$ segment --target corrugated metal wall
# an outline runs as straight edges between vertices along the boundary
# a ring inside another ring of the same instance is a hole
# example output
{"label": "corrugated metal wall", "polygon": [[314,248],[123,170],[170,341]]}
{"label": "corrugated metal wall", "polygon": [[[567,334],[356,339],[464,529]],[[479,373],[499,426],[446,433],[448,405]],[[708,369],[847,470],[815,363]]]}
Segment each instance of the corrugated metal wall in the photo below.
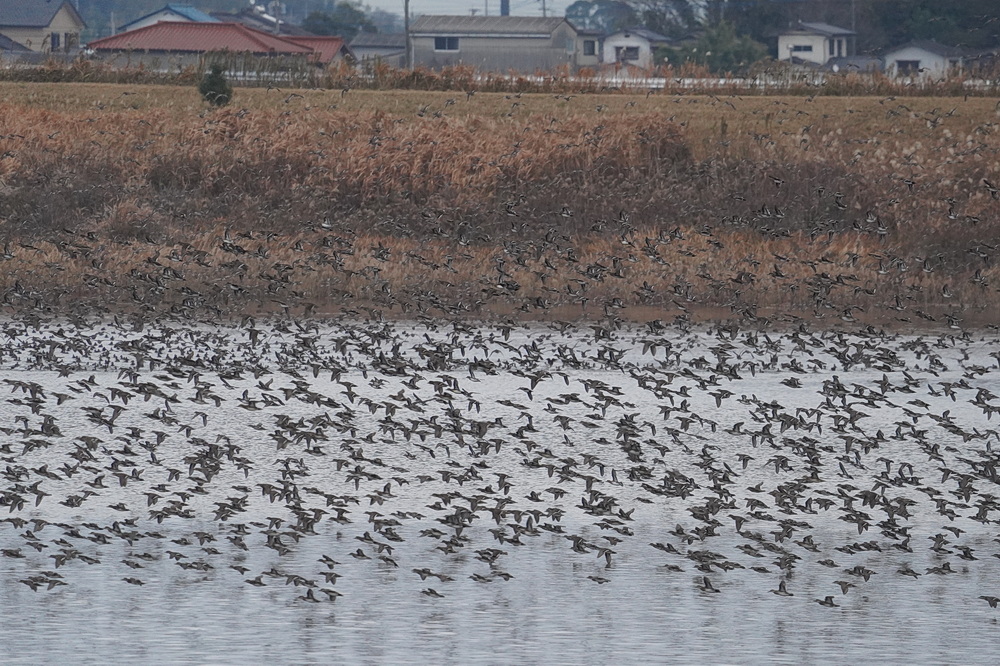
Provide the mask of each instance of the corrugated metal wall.
{"label": "corrugated metal wall", "polygon": [[507,72],[512,70],[529,74],[538,70],[551,70],[566,66],[575,67],[576,41],[571,34],[565,35],[558,31],[552,38],[529,38],[459,37],[459,51],[434,51],[434,37],[413,37],[412,42],[415,65],[434,69],[461,64],[473,66],[482,71]]}

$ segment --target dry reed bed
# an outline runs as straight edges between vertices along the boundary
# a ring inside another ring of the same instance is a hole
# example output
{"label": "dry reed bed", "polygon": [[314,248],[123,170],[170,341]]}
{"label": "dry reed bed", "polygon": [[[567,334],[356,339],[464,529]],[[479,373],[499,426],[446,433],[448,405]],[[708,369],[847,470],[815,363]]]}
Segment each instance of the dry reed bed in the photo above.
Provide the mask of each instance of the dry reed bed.
{"label": "dry reed bed", "polygon": [[[32,215],[31,209],[17,210],[18,200],[28,201],[40,192],[39,184],[64,183],[73,194],[91,200],[82,186],[93,190],[109,183],[128,194],[148,197],[173,192],[217,202],[258,192],[276,198],[295,197],[296,191],[318,192],[356,208],[391,196],[422,201],[439,195],[458,207],[487,198],[509,183],[530,183],[572,173],[604,175],[639,169],[652,175],[689,156],[676,126],[657,114],[639,118],[631,125],[594,123],[587,119],[529,119],[534,129],[500,119],[477,117],[400,121],[384,113],[303,115],[227,110],[177,123],[159,111],[136,116],[114,112],[87,119],[43,110],[33,111],[0,106],[0,118],[12,148],[0,164],[0,176],[7,185],[7,217]],[[32,220],[35,231],[44,230],[46,221]]]}
{"label": "dry reed bed", "polygon": [[[998,242],[997,199],[985,183],[999,183],[995,109],[984,100],[852,100],[613,96],[581,100],[540,96],[348,95],[331,104],[318,91],[281,99],[261,91],[241,108],[208,113],[178,95],[172,105],[154,106],[158,92],[101,89],[103,102],[81,104],[83,110],[53,109],[54,99],[0,107],[0,214],[5,241],[3,291],[8,308],[89,306],[228,315],[251,311],[323,312],[354,303],[387,311],[474,313],[525,311],[537,317],[555,311],[593,315],[644,306],[676,313],[714,305],[748,317],[759,311],[792,311],[851,320],[868,312],[904,319],[997,310],[993,251]],[[93,87],[75,91],[81,100],[94,97]]]}
{"label": "dry reed bed", "polygon": [[[705,67],[689,63],[676,67],[667,65],[646,69],[635,68],[571,71],[567,68],[536,72],[532,75],[479,71],[469,66],[456,66],[435,70],[418,67],[411,71],[370,63],[361,71],[346,63],[336,63],[322,69],[296,59],[274,58],[261,59],[243,54],[213,54],[209,60],[220,64],[244,86],[269,87],[280,81],[282,86],[296,89],[359,90],[470,91],[516,93],[590,94],[609,90],[645,93],[650,79],[658,79],[661,92],[672,94],[689,92],[770,96],[779,92],[788,95],[866,96],[889,95],[934,97],[971,95],[992,96],[998,92],[999,71],[986,69],[937,80],[930,78],[911,79],[852,72],[825,75],[820,79],[812,72],[803,72],[779,62],[762,61],[744,76],[712,74]],[[131,64],[131,54],[121,54],[112,62],[79,59],[67,62],[52,60],[41,66],[0,68],[0,82],[24,82],[45,84],[86,83],[191,86],[203,76],[208,61],[169,73]]]}

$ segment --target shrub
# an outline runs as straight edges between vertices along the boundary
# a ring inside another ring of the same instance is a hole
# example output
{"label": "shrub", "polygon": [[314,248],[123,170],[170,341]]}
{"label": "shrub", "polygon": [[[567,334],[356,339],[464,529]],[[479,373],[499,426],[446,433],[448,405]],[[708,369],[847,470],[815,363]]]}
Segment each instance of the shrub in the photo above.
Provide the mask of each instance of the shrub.
{"label": "shrub", "polygon": [[217,64],[213,64],[205,75],[200,83],[198,88],[201,95],[207,102],[215,106],[225,106],[232,100],[233,94],[233,88],[224,75],[221,65]]}

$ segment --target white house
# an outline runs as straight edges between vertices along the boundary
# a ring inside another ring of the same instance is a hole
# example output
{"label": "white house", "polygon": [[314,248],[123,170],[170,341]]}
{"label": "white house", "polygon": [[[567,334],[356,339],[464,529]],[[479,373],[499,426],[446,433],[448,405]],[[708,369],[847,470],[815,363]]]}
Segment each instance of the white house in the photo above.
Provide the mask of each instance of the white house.
{"label": "white house", "polygon": [[124,32],[141,28],[163,21],[190,22],[219,22],[215,18],[190,5],[170,3],[157,10],[142,16],[120,26],[117,31]]}
{"label": "white house", "polygon": [[885,70],[891,76],[924,76],[936,78],[940,78],[961,70],[963,66],[963,53],[961,49],[944,45],[930,40],[919,40],[910,42],[887,51],[884,56]]}
{"label": "white house", "polygon": [[824,65],[831,57],[844,57],[853,55],[853,41],[856,33],[852,31],[825,23],[806,23],[800,22],[796,27],[779,34],[777,59],[787,61],[796,61]]}
{"label": "white house", "polygon": [[662,46],[669,46],[671,42],[669,38],[644,28],[635,28],[617,32],[605,37],[603,45],[603,62],[609,64],[613,63],[636,66],[642,68],[650,68],[653,64],[653,56],[656,49]]}
{"label": "white house", "polygon": [[75,53],[80,47],[80,32],[87,26],[73,4],[67,0],[0,0],[0,36],[6,38],[3,43],[14,42],[8,50],[21,50],[16,47],[23,47],[35,53]]}

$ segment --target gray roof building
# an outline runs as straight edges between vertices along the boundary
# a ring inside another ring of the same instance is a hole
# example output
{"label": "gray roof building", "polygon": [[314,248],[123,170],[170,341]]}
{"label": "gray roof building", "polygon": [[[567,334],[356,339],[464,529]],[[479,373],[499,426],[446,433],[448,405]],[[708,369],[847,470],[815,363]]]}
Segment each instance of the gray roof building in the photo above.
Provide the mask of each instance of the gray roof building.
{"label": "gray roof building", "polygon": [[[0,27],[38,28],[48,26],[65,4],[79,19],[79,14],[71,2],[66,1],[60,2],[52,0],[0,0]],[[79,22],[83,23],[81,17]]]}
{"label": "gray roof building", "polygon": [[0,0],[0,35],[37,53],[68,53],[78,50],[80,32],[87,26],[73,4],[67,0]]}
{"label": "gray roof building", "polygon": [[406,45],[406,35],[402,33],[375,33],[359,32],[350,43],[350,48],[360,62],[371,61],[378,61],[394,67],[405,67]]}
{"label": "gray roof building", "polygon": [[561,25],[568,22],[564,19],[556,17],[470,16],[440,16],[426,15],[416,18],[411,24],[410,31],[412,36],[429,35],[444,35],[487,36],[491,37],[527,34],[534,35],[549,35]]}
{"label": "gray roof building", "polygon": [[584,37],[567,19],[556,17],[469,16],[428,16],[419,16],[410,26],[410,37],[414,65],[433,69],[461,65],[471,66],[481,71],[530,73],[566,69],[576,72],[579,68],[596,66],[601,61],[594,37]]}
{"label": "gray roof building", "polygon": [[821,35],[827,37],[831,37],[855,35],[855,32],[844,28],[821,22],[800,22],[797,28],[789,32],[805,32],[811,34]]}

